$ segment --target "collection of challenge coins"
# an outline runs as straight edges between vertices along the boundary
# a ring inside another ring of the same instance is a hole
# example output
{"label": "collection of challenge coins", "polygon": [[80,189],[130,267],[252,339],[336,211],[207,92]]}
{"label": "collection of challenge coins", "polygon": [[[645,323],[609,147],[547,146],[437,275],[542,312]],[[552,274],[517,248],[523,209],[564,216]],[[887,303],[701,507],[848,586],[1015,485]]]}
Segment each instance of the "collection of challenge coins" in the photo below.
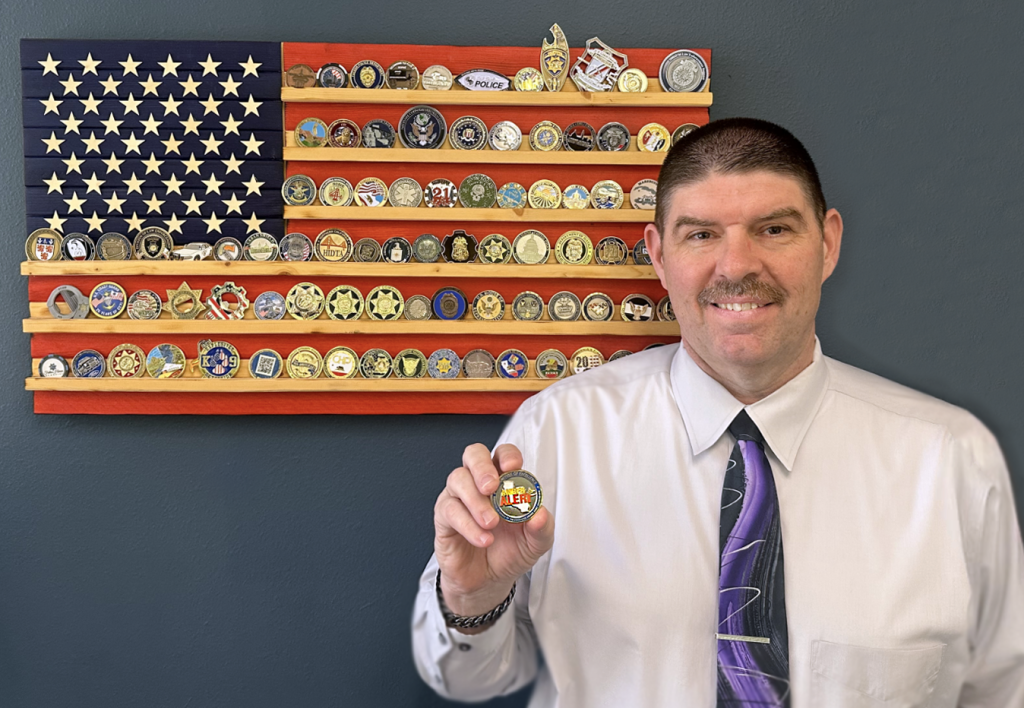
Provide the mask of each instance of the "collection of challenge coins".
{"label": "collection of challenge coins", "polygon": [[[415,348],[404,349],[393,356],[382,348],[371,348],[360,356],[350,347],[336,346],[323,355],[311,346],[298,346],[285,359],[273,349],[257,350],[248,361],[248,371],[251,378],[274,379],[284,374],[293,379],[335,378],[408,379],[429,377],[434,379],[485,378],[523,379],[532,374],[539,379],[560,379],[568,375],[576,375],[632,353],[629,349],[616,351],[607,360],[598,349],[588,346],[580,348],[569,357],[556,349],[548,349],[539,354],[533,366],[525,353],[513,348],[503,351],[496,357],[485,349],[474,349],[461,357],[450,348],[437,349],[429,357]],[[114,347],[106,357],[94,349],[81,350],[69,361],[60,355],[50,354],[39,360],[38,375],[45,378],[75,377],[86,378],[131,378],[149,376],[155,379],[181,378],[190,367],[198,367],[203,378],[225,379],[235,377],[243,363],[236,348],[226,341],[201,340],[198,345],[198,358],[189,360],[181,348],[173,344],[163,343],[152,348],[148,354],[135,344],[125,343]],[[664,345],[652,343],[646,349]]]}
{"label": "collection of challenge coins", "polygon": [[[488,175],[478,173],[467,176],[459,185],[445,178],[432,179],[425,186],[410,177],[401,177],[388,184],[376,177],[368,177],[358,181],[355,186],[343,177],[328,177],[318,188],[313,179],[306,175],[298,174],[287,177],[282,186],[282,196],[286,204],[293,206],[312,206],[318,198],[321,206],[332,207],[360,206],[369,207],[434,208],[522,209],[527,207],[537,209],[621,209],[626,202],[626,195],[619,183],[609,179],[599,180],[589,188],[581,184],[571,184],[563,188],[551,179],[538,179],[528,189],[517,182],[508,182],[499,187]],[[642,179],[635,183],[629,193],[629,204],[634,210],[654,210],[656,206],[657,180]]]}
{"label": "collection of challenge coins", "polygon": [[502,321],[508,309],[514,319],[522,321],[541,321],[545,312],[552,321],[568,322],[580,320],[603,322],[612,320],[617,312],[621,320],[629,322],[674,321],[675,317],[668,295],[657,303],[643,292],[626,295],[618,305],[605,293],[594,292],[581,299],[571,291],[556,292],[546,303],[540,295],[531,291],[520,292],[509,306],[497,290],[482,290],[471,301],[461,289],[449,286],[440,288],[430,297],[419,294],[405,298],[395,286],[377,285],[365,297],[358,288],[345,284],[336,286],[325,294],[319,286],[310,282],[296,283],[285,296],[273,290],[260,293],[251,304],[246,289],[230,281],[213,287],[209,296],[203,301],[202,289],[192,289],[185,281],[178,288],[166,291],[167,303],[153,289],[138,290],[130,295],[117,283],[106,281],[95,285],[88,299],[73,285],[60,285],[51,292],[47,302],[48,311],[58,320],[84,319],[90,313],[102,319],[115,319],[127,313],[128,319],[151,320],[160,318],[162,312],[167,311],[172,319],[190,320],[199,318],[228,320],[243,319],[250,305],[257,320],[281,320],[287,315],[300,320],[327,319],[349,321],[363,318],[380,321],[437,319],[451,321],[470,317],[482,321]]}
{"label": "collection of challenge coins", "polygon": [[170,233],[161,227],[148,227],[139,231],[133,240],[119,232],[105,232],[95,241],[89,236],[82,233],[63,234],[50,228],[41,228],[32,232],[27,239],[25,250],[27,259],[31,261],[41,261],[134,260],[203,260],[215,253],[221,254],[220,260],[236,260],[242,256],[242,244],[234,238],[222,238],[215,246],[200,241],[176,247]]}
{"label": "collection of challenge coins", "polygon": [[[459,117],[449,126],[440,111],[428,105],[410,107],[402,116],[397,129],[384,119],[371,119],[362,128],[355,122],[344,117],[328,124],[315,116],[301,119],[293,132],[296,145],[305,148],[333,147],[338,148],[393,148],[397,142],[410,149],[440,149],[447,143],[455,150],[484,150],[510,151],[521,150],[524,132],[515,122],[507,120],[500,121],[489,127],[478,117],[470,115]],[[628,127],[619,122],[608,122],[598,129],[583,121],[574,122],[563,129],[554,121],[544,120],[534,125],[527,135],[527,143],[532,150],[547,152],[562,150],[578,152],[599,151],[617,152],[630,149],[631,135]],[[665,152],[680,139],[697,128],[696,124],[684,123],[672,131],[662,124],[652,122],[641,127],[636,136],[637,150],[644,152]]]}
{"label": "collection of challenge coins", "polygon": [[[393,63],[385,70],[381,64],[371,60],[362,60],[353,65],[350,71],[338,63],[328,63],[315,70],[304,64],[292,65],[285,73],[283,79],[285,86],[295,88],[341,88],[446,91],[456,87],[476,91],[520,91],[524,92],[561,91],[568,75],[581,92],[644,92],[649,90],[649,79],[640,69],[630,68],[627,55],[614,49],[596,37],[589,39],[583,53],[570,68],[570,53],[565,35],[557,23],[550,28],[554,40],[542,42],[539,67],[523,67],[511,78],[499,72],[484,68],[472,69],[455,76],[444,65],[432,65],[421,72],[411,61],[401,60]],[[705,88],[709,77],[707,62],[697,53],[686,48],[670,52],[661,63],[658,79],[662,90],[668,92],[699,92]]]}

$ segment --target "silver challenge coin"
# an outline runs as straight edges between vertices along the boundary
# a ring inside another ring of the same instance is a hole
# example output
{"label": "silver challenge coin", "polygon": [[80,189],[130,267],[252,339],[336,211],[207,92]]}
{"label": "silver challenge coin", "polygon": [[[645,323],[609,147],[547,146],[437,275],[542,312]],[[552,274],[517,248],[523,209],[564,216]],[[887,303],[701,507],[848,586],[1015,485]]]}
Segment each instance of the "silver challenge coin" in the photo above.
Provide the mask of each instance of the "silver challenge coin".
{"label": "silver challenge coin", "polygon": [[432,305],[430,299],[423,295],[413,295],[405,301],[404,315],[406,319],[416,321],[423,321],[432,319]]}
{"label": "silver challenge coin", "polygon": [[567,291],[561,291],[552,296],[548,303],[548,313],[550,318],[555,321],[561,321],[565,322],[579,320],[582,310],[582,305],[579,299],[574,293]]}
{"label": "silver challenge coin", "polygon": [[393,206],[411,208],[419,207],[423,200],[423,190],[420,184],[414,179],[407,177],[402,177],[395,180],[391,185],[388,192],[390,202]]}
{"label": "silver challenge coin", "polygon": [[584,320],[591,321],[607,321],[611,320],[615,309],[614,304],[610,297],[603,293],[592,293],[585,298],[582,304],[582,315]]}
{"label": "silver challenge coin", "polygon": [[85,234],[79,233],[72,233],[65,235],[61,243],[61,252],[63,260],[72,261],[80,261],[93,260],[95,257],[95,245],[92,239]]}
{"label": "silver challenge coin", "polygon": [[74,377],[83,378],[96,378],[103,377],[106,369],[106,362],[105,357],[95,350],[87,349],[78,352],[73,358],[71,365],[71,372]]}
{"label": "silver challenge coin", "polygon": [[381,119],[372,119],[365,124],[362,129],[362,143],[363,147],[372,148],[390,148],[394,146],[397,137],[395,129],[388,121]]}
{"label": "silver challenge coin", "polygon": [[279,246],[281,259],[287,261],[308,261],[312,260],[313,252],[313,243],[304,233],[294,232],[285,235],[281,240]]}
{"label": "silver challenge coin", "polygon": [[422,234],[416,238],[413,244],[413,254],[417,261],[424,263],[434,263],[441,257],[442,251],[442,245],[439,239],[432,234]]}
{"label": "silver challenge coin", "polygon": [[421,85],[424,90],[433,91],[446,91],[451,89],[454,82],[454,78],[450,71],[442,65],[431,65],[422,72]]}
{"label": "silver challenge coin", "polygon": [[514,319],[522,321],[536,321],[541,319],[544,311],[544,303],[541,297],[537,293],[530,291],[526,291],[517,295],[512,304],[512,312]]}
{"label": "silver challenge coin", "polygon": [[616,122],[609,122],[600,128],[597,133],[596,141],[599,150],[604,151],[621,151],[628,150],[630,143],[630,133],[628,128],[624,124]]}
{"label": "silver challenge coin", "polygon": [[487,351],[483,349],[475,349],[466,354],[462,361],[462,369],[464,377],[479,379],[493,377],[495,370],[495,358]]}
{"label": "silver challenge coin", "polygon": [[[60,285],[51,292],[47,301],[47,308],[53,318],[63,320],[87,318],[89,311],[89,299],[73,285]],[[58,303],[58,298],[63,300],[69,312],[63,312]]]}
{"label": "silver challenge coin", "polygon": [[656,208],[657,186],[657,180],[651,179],[641,179],[634,185],[630,191],[629,199],[632,207],[639,210],[653,210]]}
{"label": "silver challenge coin", "polygon": [[60,378],[69,376],[70,370],[70,365],[64,357],[54,354],[48,354],[41,359],[38,366],[38,373],[40,377],[49,378]]}
{"label": "silver challenge coin", "polygon": [[697,92],[702,91],[707,81],[709,73],[706,61],[698,53],[684,49],[670,53],[663,61],[659,71],[659,80],[664,91],[671,92]]}
{"label": "silver challenge coin", "polygon": [[404,237],[393,237],[384,242],[382,249],[382,258],[384,262],[395,263],[405,263],[409,262],[412,256],[412,246]]}
{"label": "silver challenge coin", "polygon": [[512,251],[513,257],[518,263],[526,265],[534,265],[544,263],[548,260],[551,246],[546,236],[540,231],[530,229],[524,231],[517,235],[512,244]]}
{"label": "silver challenge coin", "polygon": [[254,315],[261,320],[281,320],[284,316],[286,312],[285,298],[280,293],[273,291],[262,292],[253,303]]}
{"label": "silver challenge coin", "polygon": [[419,84],[420,75],[416,66],[409,61],[399,60],[388,67],[386,75],[386,81],[388,88],[395,90],[405,90],[416,89]]}
{"label": "silver challenge coin", "polygon": [[510,121],[501,121],[492,126],[488,134],[488,141],[492,149],[500,151],[511,151],[518,150],[522,143],[522,132],[518,125]]}
{"label": "silver challenge coin", "polygon": [[144,289],[135,292],[129,297],[127,305],[127,312],[130,319],[137,320],[154,320],[159,318],[163,308],[163,304],[161,299],[157,293],[151,290]]}
{"label": "silver challenge coin", "polygon": [[279,245],[275,237],[270,234],[261,232],[257,232],[250,235],[246,240],[243,246],[243,254],[246,260],[255,261],[272,261],[277,260],[279,253]]}
{"label": "silver challenge coin", "polygon": [[565,150],[574,151],[593,151],[595,143],[595,129],[589,124],[585,122],[575,122],[567,126],[563,134],[563,146]]}
{"label": "silver challenge coin", "polygon": [[644,294],[635,293],[626,296],[623,300],[621,306],[621,315],[623,320],[635,322],[654,320],[656,308],[652,299]]}
{"label": "silver challenge coin", "polygon": [[125,235],[115,232],[108,232],[101,235],[96,243],[96,253],[99,260],[130,260],[132,257],[132,245]]}
{"label": "silver challenge coin", "polygon": [[371,238],[364,238],[357,241],[353,247],[353,256],[352,260],[356,262],[379,262],[381,259],[381,248],[377,241]]}

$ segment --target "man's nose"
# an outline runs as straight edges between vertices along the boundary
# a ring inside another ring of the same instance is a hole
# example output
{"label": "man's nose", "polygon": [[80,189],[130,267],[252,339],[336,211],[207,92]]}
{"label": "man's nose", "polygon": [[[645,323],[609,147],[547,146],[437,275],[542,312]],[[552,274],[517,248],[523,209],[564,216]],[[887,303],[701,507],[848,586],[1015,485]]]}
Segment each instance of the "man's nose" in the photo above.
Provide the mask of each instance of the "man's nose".
{"label": "man's nose", "polygon": [[738,282],[751,274],[756,275],[760,274],[763,268],[760,250],[756,241],[745,232],[727,232],[721,241],[719,256],[715,273],[721,278],[734,282]]}

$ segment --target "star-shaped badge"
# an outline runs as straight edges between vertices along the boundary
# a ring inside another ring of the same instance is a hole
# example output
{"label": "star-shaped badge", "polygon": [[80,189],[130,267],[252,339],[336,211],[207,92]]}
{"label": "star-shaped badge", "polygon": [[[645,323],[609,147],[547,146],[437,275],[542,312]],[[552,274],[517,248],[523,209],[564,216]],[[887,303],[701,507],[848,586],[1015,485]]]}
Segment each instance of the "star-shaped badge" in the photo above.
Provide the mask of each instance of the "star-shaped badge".
{"label": "star-shaped badge", "polygon": [[191,289],[187,282],[183,282],[176,290],[166,290],[170,312],[173,319],[194,319],[205,310],[206,306],[202,303],[202,289]]}

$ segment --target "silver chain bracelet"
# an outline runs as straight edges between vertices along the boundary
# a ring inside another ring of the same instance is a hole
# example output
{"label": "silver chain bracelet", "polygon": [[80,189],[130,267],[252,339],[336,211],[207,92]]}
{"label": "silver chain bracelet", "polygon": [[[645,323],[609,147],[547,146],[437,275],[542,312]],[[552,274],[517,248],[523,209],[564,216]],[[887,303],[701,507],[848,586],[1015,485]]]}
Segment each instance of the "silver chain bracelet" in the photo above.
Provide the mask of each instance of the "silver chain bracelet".
{"label": "silver chain bracelet", "polygon": [[441,587],[441,572],[438,568],[435,584],[438,601],[447,626],[466,629],[483,627],[496,621],[510,606],[515,596],[516,588],[516,582],[512,587],[508,596],[496,607],[485,614],[474,616],[463,616],[453,613],[445,604]]}

